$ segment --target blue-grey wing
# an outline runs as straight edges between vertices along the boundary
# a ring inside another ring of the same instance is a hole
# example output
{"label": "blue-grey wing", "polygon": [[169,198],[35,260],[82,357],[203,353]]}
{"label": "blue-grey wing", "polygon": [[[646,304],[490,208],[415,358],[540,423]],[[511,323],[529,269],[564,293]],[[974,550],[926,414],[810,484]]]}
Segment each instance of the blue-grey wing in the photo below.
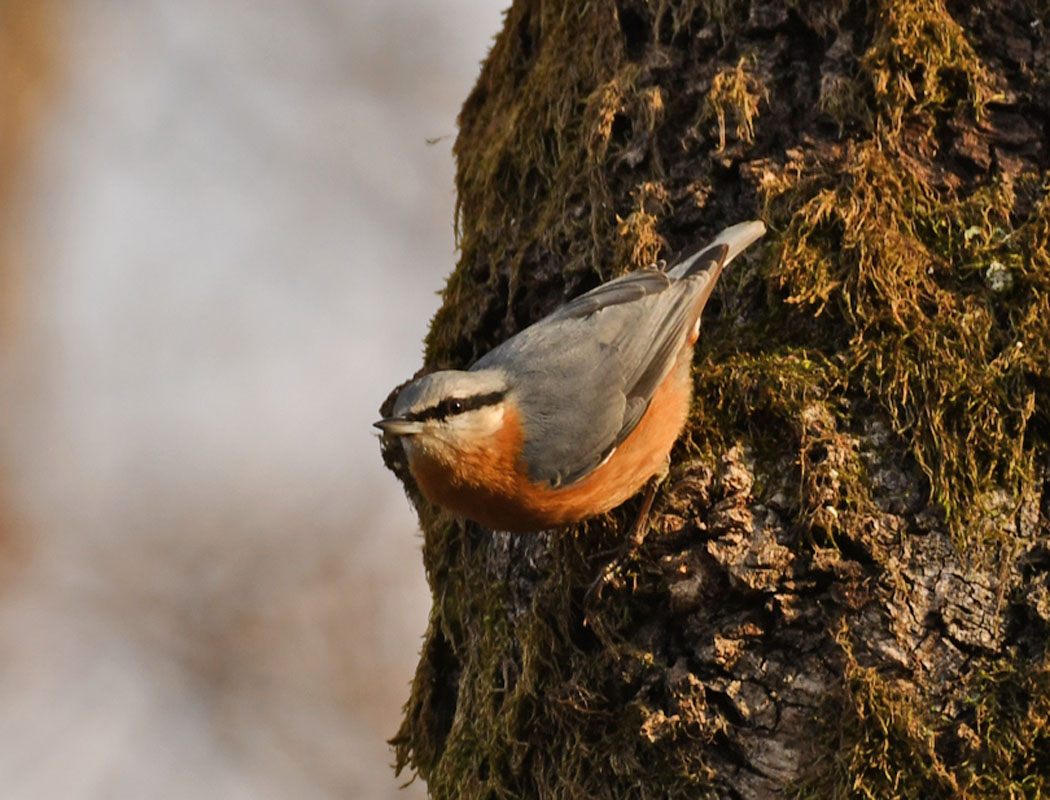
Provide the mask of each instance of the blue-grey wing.
{"label": "blue-grey wing", "polygon": [[677,280],[656,269],[641,270],[605,284],[576,299],[500,345],[477,362],[472,369],[498,367],[507,374],[513,396],[527,419],[523,455],[530,479],[558,486],[570,484],[589,474],[625,439],[643,416],[654,393],[672,367],[711,290],[721,268],[721,258],[696,265],[690,275]]}
{"label": "blue-grey wing", "polygon": [[601,309],[635,301],[649,295],[661,293],[671,285],[672,280],[666,272],[654,266],[625,275],[607,282],[570,301],[545,318],[546,321],[586,317]]}

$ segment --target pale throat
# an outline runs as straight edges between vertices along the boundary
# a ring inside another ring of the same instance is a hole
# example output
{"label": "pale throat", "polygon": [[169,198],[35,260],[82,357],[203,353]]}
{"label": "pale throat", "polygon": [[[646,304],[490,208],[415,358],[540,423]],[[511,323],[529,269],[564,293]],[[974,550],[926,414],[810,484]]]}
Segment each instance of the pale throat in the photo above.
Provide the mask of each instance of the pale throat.
{"label": "pale throat", "polygon": [[417,435],[402,439],[403,446],[409,458],[424,458],[457,472],[466,471],[476,466],[479,459],[498,457],[499,435],[504,426],[504,407],[503,402],[473,410],[447,420],[441,420],[430,423]]}

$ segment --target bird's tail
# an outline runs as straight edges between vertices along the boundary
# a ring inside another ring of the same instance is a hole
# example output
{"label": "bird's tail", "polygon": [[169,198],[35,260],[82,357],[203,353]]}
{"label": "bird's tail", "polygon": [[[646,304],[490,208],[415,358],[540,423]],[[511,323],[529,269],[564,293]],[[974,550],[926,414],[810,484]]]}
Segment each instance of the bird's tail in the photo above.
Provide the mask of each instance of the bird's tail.
{"label": "bird's tail", "polygon": [[686,256],[672,266],[667,273],[675,279],[687,277],[700,270],[707,268],[709,262],[716,262],[719,271],[750,245],[763,236],[766,230],[765,226],[760,220],[752,220],[734,225],[725,229],[710,243]]}

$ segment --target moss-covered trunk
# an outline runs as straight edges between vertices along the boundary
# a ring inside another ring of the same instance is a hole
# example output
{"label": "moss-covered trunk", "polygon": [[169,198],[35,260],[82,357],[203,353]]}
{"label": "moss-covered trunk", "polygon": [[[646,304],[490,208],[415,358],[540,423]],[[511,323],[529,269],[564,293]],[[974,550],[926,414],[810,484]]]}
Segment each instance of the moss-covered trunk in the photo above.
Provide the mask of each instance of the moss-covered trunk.
{"label": "moss-covered trunk", "polygon": [[[1050,5],[1044,0],[805,2],[798,0],[516,0],[462,112],[457,156],[461,256],[428,339],[427,368],[464,366],[502,339],[587,287],[700,241],[726,225],[760,215],[771,235],[725,276],[707,313],[695,363],[696,400],[688,432],[677,446],[650,535],[640,551],[599,594],[586,593],[620,539],[638,501],[580,528],[511,536],[455,521],[418,499],[434,605],[417,675],[396,742],[399,766],[417,771],[437,798],[896,797],[1037,797],[1050,793],[1050,589],[1050,254]],[[404,478],[396,451],[388,461]]]}

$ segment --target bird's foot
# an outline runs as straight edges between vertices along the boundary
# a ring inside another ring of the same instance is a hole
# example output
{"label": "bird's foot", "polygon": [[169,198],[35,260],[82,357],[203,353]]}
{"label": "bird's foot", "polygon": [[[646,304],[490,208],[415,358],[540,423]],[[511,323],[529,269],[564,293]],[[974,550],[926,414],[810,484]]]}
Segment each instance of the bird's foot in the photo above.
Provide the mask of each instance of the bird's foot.
{"label": "bird's foot", "polygon": [[621,577],[628,562],[634,558],[643,545],[649,530],[649,519],[657,491],[667,476],[667,469],[649,479],[639,512],[629,530],[628,536],[621,546],[615,550],[616,556],[604,566],[600,574],[587,590],[584,599],[584,605],[588,604],[592,598],[599,598],[603,588]]}

